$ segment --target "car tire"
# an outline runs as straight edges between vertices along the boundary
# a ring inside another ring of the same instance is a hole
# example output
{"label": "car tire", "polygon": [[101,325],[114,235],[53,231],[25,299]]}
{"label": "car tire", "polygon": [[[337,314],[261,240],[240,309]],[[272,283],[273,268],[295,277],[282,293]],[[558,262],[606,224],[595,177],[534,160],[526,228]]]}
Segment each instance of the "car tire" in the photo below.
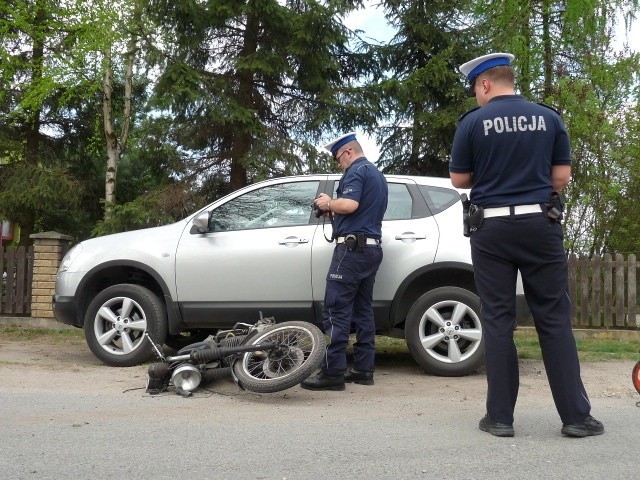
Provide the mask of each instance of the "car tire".
{"label": "car tire", "polygon": [[107,365],[121,367],[134,366],[148,361],[157,356],[156,350],[144,333],[147,333],[156,345],[163,345],[167,334],[167,317],[164,303],[152,292],[143,286],[132,284],[119,284],[104,289],[91,301],[85,316],[84,331],[87,344],[95,356]]}
{"label": "car tire", "polygon": [[405,337],[407,345],[416,362],[428,373],[441,376],[463,376],[475,372],[484,360],[484,345],[482,324],[480,318],[480,300],[473,292],[457,287],[440,287],[426,293],[417,299],[408,312],[405,328]]}

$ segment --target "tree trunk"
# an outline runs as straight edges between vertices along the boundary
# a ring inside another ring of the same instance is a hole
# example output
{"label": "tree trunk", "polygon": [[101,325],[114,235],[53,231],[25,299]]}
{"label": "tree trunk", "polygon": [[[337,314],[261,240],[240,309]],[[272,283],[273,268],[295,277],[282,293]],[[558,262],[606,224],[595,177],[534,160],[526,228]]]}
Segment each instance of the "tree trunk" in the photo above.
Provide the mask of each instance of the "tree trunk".
{"label": "tree trunk", "polygon": [[543,71],[544,77],[543,92],[543,101],[550,97],[553,91],[553,57],[552,40],[550,31],[551,21],[551,0],[543,0],[542,11],[543,37],[542,41],[544,50],[543,57]]}
{"label": "tree trunk", "polygon": [[[249,125],[243,124],[239,127],[232,141],[230,184],[232,190],[237,190],[247,184],[247,170],[243,160],[251,149],[252,138]],[[244,41],[240,59],[254,54],[257,50],[258,41],[259,35],[259,19],[255,14],[248,13],[247,23],[244,35]],[[238,96],[238,102],[242,108],[249,110],[253,105],[253,73],[246,68],[238,72],[239,87]]]}
{"label": "tree trunk", "polygon": [[[41,108],[37,108],[27,112],[25,131],[25,160],[28,164],[36,166],[39,161],[41,114]],[[31,61],[32,66],[31,83],[35,85],[39,83],[42,79],[42,71],[44,52],[44,35],[38,35],[33,37],[33,49]],[[32,242],[30,235],[34,233],[35,213],[31,209],[24,211],[18,220],[20,225],[20,236],[18,245],[29,246]],[[36,9],[34,17],[34,25],[44,26],[46,18],[46,7],[43,1],[39,0],[36,4]]]}
{"label": "tree trunk", "polygon": [[110,49],[105,52],[104,69],[103,96],[103,116],[107,155],[107,163],[105,183],[105,221],[109,221],[112,206],[116,203],[116,197],[115,193],[118,163],[120,158],[120,147],[113,121],[113,101],[112,97],[113,89],[112,56]]}
{"label": "tree trunk", "polygon": [[105,205],[104,218],[107,222],[111,217],[111,211],[116,202],[116,195],[117,173],[119,162],[124,151],[128,136],[131,120],[131,112],[133,64],[136,48],[136,40],[132,35],[125,61],[125,94],[121,137],[117,136],[113,119],[113,84],[112,53],[110,49],[105,53],[103,94],[103,113],[104,127],[107,151],[107,162],[105,182]]}

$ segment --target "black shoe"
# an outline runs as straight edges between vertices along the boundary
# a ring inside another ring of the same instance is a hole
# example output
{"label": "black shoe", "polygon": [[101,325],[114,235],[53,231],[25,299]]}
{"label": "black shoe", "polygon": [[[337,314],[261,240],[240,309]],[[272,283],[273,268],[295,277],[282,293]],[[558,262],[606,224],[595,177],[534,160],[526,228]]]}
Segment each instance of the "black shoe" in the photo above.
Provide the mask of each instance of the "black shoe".
{"label": "black shoe", "polygon": [[327,390],[340,391],[345,390],[345,380],[344,375],[332,376],[326,375],[321,372],[315,376],[306,379],[301,382],[301,388],[309,390]]}
{"label": "black shoe", "polygon": [[561,430],[561,433],[566,436],[573,437],[585,437],[589,436],[600,435],[604,433],[604,428],[603,424],[591,416],[588,416],[583,422],[571,424],[564,424]]}
{"label": "black shoe", "polygon": [[507,424],[495,422],[491,420],[487,413],[479,422],[479,429],[483,431],[499,437],[514,437],[514,430],[512,424]]}
{"label": "black shoe", "polygon": [[371,371],[361,371],[350,369],[344,376],[344,381],[348,383],[354,383],[364,385],[374,385],[373,372]]}

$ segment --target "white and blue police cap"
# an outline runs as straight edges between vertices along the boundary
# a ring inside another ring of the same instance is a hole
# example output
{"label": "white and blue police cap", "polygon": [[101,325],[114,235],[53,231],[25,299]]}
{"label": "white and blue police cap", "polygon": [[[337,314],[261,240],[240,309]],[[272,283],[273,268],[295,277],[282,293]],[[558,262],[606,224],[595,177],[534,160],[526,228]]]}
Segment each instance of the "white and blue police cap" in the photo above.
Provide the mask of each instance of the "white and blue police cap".
{"label": "white and blue police cap", "polygon": [[330,142],[322,147],[331,153],[331,154],[335,156],[336,152],[343,146],[352,141],[356,140],[356,132],[350,132],[345,134]]}
{"label": "white and blue police cap", "polygon": [[493,53],[478,57],[470,61],[465,63],[459,67],[460,72],[468,79],[472,86],[476,77],[485,71],[497,66],[506,65],[511,65],[511,63],[515,58],[515,56],[509,53]]}

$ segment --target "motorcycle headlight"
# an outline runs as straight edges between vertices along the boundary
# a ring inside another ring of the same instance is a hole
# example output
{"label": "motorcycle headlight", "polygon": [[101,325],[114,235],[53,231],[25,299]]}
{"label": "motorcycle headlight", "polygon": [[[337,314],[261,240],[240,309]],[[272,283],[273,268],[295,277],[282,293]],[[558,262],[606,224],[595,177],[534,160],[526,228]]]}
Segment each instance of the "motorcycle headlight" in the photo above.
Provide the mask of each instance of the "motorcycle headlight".
{"label": "motorcycle headlight", "polygon": [[188,392],[196,389],[199,385],[201,381],[201,374],[198,368],[191,364],[186,363],[176,368],[172,376],[171,381],[176,389],[180,388]]}

